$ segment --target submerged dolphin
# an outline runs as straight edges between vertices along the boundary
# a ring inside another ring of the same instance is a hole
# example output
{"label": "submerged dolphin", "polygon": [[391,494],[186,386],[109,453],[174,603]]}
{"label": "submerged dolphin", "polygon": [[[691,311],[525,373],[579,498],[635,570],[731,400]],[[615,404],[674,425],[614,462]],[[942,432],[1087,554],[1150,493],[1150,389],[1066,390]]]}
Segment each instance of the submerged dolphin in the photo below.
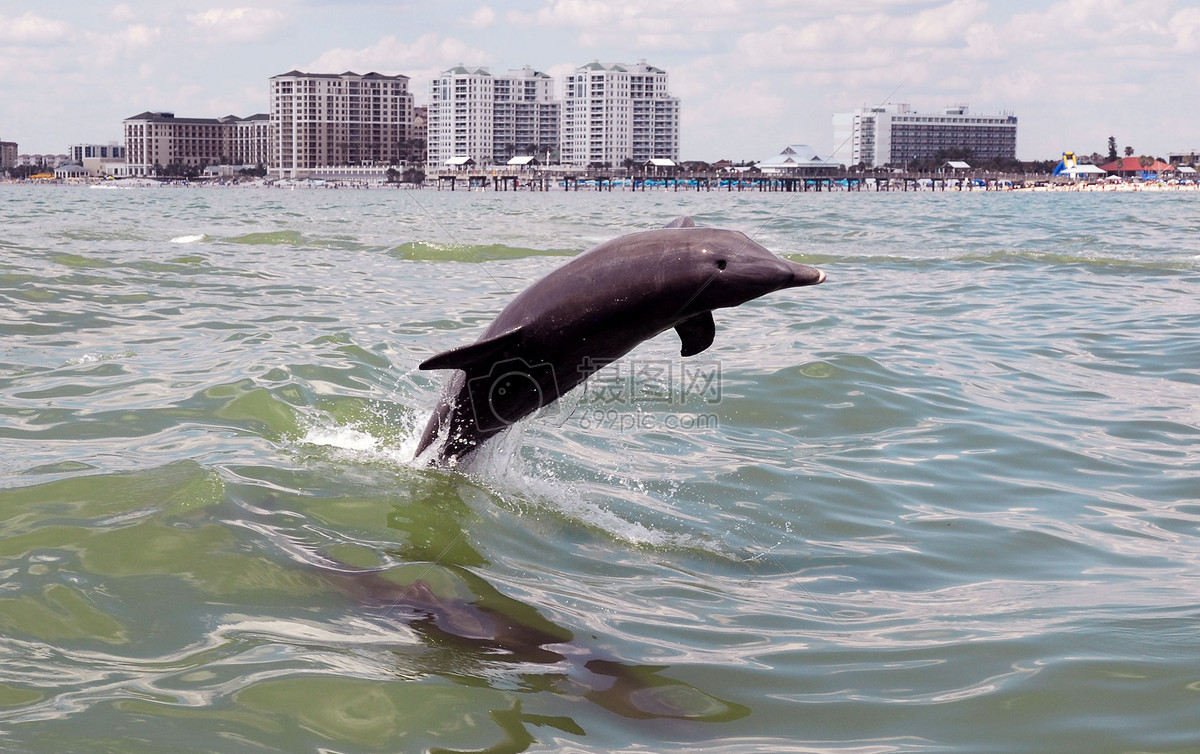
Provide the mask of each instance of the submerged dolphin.
{"label": "submerged dolphin", "polygon": [[696,227],[691,218],[680,217],[661,229],[626,235],[600,245],[572,259],[522,292],[498,315],[477,342],[433,356],[420,365],[421,370],[460,369],[448,383],[417,447],[417,457],[437,442],[435,462],[449,465],[469,455],[490,437],[537,410],[552,403],[604,365],[619,358],[644,341],[672,328],[680,333],[682,357],[701,353],[712,344],[716,330],[712,310],[736,306],[780,289],[818,284],[826,278],[819,269],[782,259],[738,231]]}

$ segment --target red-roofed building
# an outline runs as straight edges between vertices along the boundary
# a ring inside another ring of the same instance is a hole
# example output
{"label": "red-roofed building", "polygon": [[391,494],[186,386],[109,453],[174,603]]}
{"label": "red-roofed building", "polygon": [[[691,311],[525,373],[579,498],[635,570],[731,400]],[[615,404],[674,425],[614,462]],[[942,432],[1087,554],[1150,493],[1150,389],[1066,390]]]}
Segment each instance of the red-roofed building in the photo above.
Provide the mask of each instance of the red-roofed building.
{"label": "red-roofed building", "polygon": [[1139,157],[1127,157],[1099,166],[1106,172],[1124,177],[1146,177],[1166,171],[1174,170],[1174,166],[1160,160],[1155,160],[1151,165],[1142,165]]}

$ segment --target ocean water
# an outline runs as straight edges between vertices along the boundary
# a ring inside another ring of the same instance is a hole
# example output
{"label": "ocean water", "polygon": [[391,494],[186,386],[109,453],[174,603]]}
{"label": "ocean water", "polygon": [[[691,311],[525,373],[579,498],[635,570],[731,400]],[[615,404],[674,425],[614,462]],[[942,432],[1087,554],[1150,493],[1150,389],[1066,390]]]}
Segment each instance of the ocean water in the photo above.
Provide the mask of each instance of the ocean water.
{"label": "ocean water", "polygon": [[[1200,752],[1200,193],[510,193],[160,188],[115,190],[0,185],[0,736],[5,752],[711,751],[716,752]],[[701,224],[741,229],[776,253],[823,268],[829,281],[716,312],[717,338],[709,352],[683,360],[671,331],[643,345],[552,409],[521,423],[461,470],[433,470],[411,459],[444,375],[416,369],[428,355],[471,342],[514,294],[574,254],[620,234],[659,226],[685,213]]]}

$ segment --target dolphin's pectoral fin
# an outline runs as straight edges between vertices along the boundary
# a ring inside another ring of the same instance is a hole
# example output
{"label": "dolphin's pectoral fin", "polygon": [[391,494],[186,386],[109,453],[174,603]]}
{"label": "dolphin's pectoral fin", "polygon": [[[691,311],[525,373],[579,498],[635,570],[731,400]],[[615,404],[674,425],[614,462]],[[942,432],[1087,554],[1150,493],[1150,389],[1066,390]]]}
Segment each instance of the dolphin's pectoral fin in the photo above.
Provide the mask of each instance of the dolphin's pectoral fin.
{"label": "dolphin's pectoral fin", "polygon": [[715,324],[712,312],[708,311],[694,316],[682,322],[675,327],[682,341],[681,356],[686,357],[701,353],[710,347],[714,340],[715,334]]}
{"label": "dolphin's pectoral fin", "polygon": [[681,216],[664,225],[664,228],[695,228],[696,226],[692,218],[687,216]]}
{"label": "dolphin's pectoral fin", "polygon": [[497,336],[444,352],[429,358],[419,365],[420,370],[459,369],[467,371],[474,366],[482,366],[486,372],[496,361],[501,360],[507,350],[514,348],[521,339],[522,327],[516,327]]}

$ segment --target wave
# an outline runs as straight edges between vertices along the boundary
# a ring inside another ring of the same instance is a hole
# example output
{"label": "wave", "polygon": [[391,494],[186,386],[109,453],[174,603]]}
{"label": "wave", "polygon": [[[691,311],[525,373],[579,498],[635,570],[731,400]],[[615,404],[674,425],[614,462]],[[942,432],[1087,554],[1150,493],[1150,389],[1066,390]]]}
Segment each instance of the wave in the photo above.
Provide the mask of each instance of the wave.
{"label": "wave", "polygon": [[901,254],[842,255],[811,253],[781,254],[785,259],[809,265],[834,265],[841,264],[915,266],[919,268],[942,267],[964,263],[973,265],[1068,266],[1153,272],[1186,271],[1198,269],[1195,260],[1170,259],[1159,261],[1131,257],[1127,258],[1022,249],[998,249],[991,251],[969,251],[956,254],[917,257]]}
{"label": "wave", "polygon": [[274,231],[270,232],[258,232],[237,236],[225,238],[225,242],[248,245],[301,245],[305,242],[303,236],[297,231]]}
{"label": "wave", "polygon": [[578,250],[542,250],[509,246],[501,244],[475,245],[443,244],[428,242],[409,242],[393,248],[390,253],[398,258],[417,261],[475,262],[503,260],[542,256],[567,256],[576,254]]}
{"label": "wave", "polygon": [[310,248],[357,250],[368,248],[365,244],[348,237],[309,238],[299,231],[291,230],[279,230],[277,231],[257,232],[222,238],[225,242],[239,245],[262,246],[286,246]]}
{"label": "wave", "polygon": [[1003,249],[990,252],[965,254],[956,258],[955,261],[993,263],[1034,263],[1043,265],[1066,266],[1117,267],[1134,270],[1156,271],[1196,269],[1196,265],[1187,261],[1175,260],[1152,261],[1144,258],[1126,258],[1056,252],[1013,249]]}

